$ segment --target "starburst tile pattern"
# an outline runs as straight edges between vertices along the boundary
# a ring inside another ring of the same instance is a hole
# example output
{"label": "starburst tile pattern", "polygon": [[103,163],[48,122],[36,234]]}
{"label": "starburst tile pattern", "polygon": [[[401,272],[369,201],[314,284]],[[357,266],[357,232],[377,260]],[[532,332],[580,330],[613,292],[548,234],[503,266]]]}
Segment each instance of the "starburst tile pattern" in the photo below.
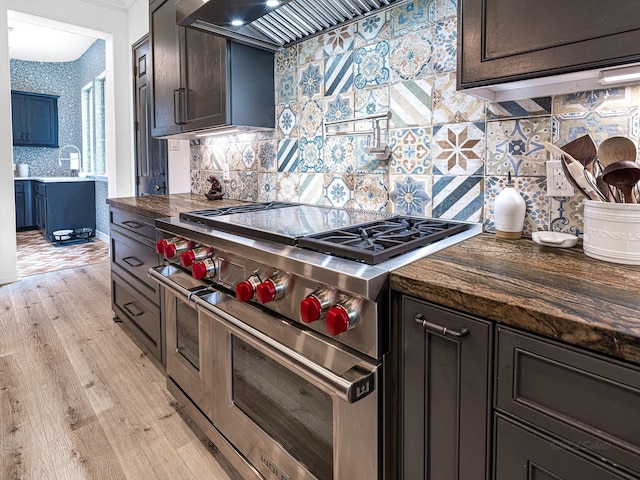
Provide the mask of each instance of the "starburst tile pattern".
{"label": "starburst tile pattern", "polygon": [[546,162],[548,156],[543,143],[551,140],[551,128],[549,116],[537,118],[514,120],[506,120],[487,123],[487,148],[488,154],[486,171],[488,175],[505,175],[509,172],[516,176],[546,176]]}
{"label": "starburst tile pattern", "polygon": [[324,109],[325,115],[325,120],[328,122],[332,122],[341,120],[345,120],[353,118],[353,93],[340,95],[332,97],[325,97],[325,105]]}
{"label": "starburst tile pattern", "polygon": [[432,215],[437,218],[441,218],[454,220],[478,222],[482,220],[483,209],[484,205],[484,185],[482,176],[473,177],[457,176],[434,176],[432,192],[433,198]]}
{"label": "starburst tile pattern", "polygon": [[320,62],[308,63],[300,72],[299,89],[299,98],[302,100],[308,100],[317,98],[321,98],[324,94],[324,87],[322,69],[322,65]]}
{"label": "starburst tile pattern", "polygon": [[350,136],[337,136],[332,137],[328,137],[324,151],[325,157],[326,172],[336,173],[340,174],[347,173],[354,173],[356,165],[356,157],[362,154],[358,147],[358,143],[356,137]]}
{"label": "starburst tile pattern", "polygon": [[350,201],[353,188],[353,175],[347,175],[325,174],[324,179],[324,189],[325,206],[343,207]]}
{"label": "starburst tile pattern", "polygon": [[485,135],[483,122],[456,124],[441,126],[434,126],[431,147],[431,155],[434,175],[483,175],[484,169]]}
{"label": "starburst tile pattern", "polygon": [[355,26],[354,24],[349,24],[347,25],[327,32],[324,36],[324,48],[325,56],[335,56],[353,50]]}
{"label": "starburst tile pattern", "polygon": [[277,168],[277,150],[275,141],[263,141],[258,143],[258,170],[265,172],[275,172]]}
{"label": "starburst tile pattern", "polygon": [[431,216],[431,199],[430,195],[431,189],[432,177],[428,176],[399,176],[393,175],[391,178],[391,199],[393,203],[395,213],[409,215],[418,215]]}
{"label": "starburst tile pattern", "polygon": [[325,95],[329,96],[337,94],[341,94],[350,91],[353,85],[353,59],[352,52],[351,51],[325,58],[324,71],[324,85]]}

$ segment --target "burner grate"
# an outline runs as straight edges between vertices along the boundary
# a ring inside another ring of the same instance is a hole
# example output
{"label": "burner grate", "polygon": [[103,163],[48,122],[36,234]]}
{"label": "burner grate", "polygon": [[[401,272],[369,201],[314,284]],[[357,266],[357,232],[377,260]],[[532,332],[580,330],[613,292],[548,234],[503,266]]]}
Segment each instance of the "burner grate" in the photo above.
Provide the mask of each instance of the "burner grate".
{"label": "burner grate", "polygon": [[178,215],[180,219],[199,223],[211,226],[214,225],[207,222],[207,219],[227,215],[265,210],[271,210],[279,208],[294,206],[299,204],[284,202],[275,202],[254,203],[211,209],[206,209],[187,212],[183,212]]}
{"label": "burner grate", "polygon": [[345,258],[359,261],[373,265],[406,252],[435,242],[468,229],[470,225],[440,220],[401,216],[369,223],[344,229],[339,229],[319,234],[311,235],[298,239],[298,246]]}

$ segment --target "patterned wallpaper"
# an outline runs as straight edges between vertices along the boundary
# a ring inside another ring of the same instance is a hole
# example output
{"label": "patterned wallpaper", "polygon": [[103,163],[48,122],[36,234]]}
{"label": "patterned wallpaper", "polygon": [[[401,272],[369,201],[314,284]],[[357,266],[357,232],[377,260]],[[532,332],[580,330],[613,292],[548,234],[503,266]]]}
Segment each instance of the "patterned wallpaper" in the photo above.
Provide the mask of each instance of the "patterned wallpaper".
{"label": "patterned wallpaper", "polygon": [[[106,61],[104,40],[97,40],[79,59],[72,62],[49,63],[45,62],[32,62],[11,59],[10,64],[11,88],[15,90],[58,95],[59,135],[59,147],[71,144],[82,150],[81,97],[81,89],[105,69]],[[13,147],[13,164],[24,163],[30,164],[30,175],[36,177],[70,176],[68,148],[63,151],[61,165],[59,165],[59,149],[42,147]],[[96,185],[97,230],[108,233],[108,209],[106,204],[107,192],[107,182],[99,181]]]}
{"label": "patterned wallpaper", "polygon": [[[493,202],[510,173],[527,204],[525,236],[539,229],[582,233],[582,196],[553,198],[546,195],[545,140],[560,145],[589,132],[598,143],[610,135],[627,135],[637,140],[640,87],[617,88],[514,102],[489,103],[456,90],[457,1],[453,0],[416,0],[311,39],[277,53],[275,65],[276,131],[272,134],[261,133],[199,139],[191,142],[191,191],[198,194],[209,190],[208,176],[214,174],[222,178],[222,165],[230,165],[230,180],[225,183],[227,197],[261,201],[282,200],[415,214],[484,223],[485,230],[493,231]],[[388,138],[392,156],[386,163],[364,153],[366,137],[357,135],[323,136],[323,122],[369,115],[388,111],[392,113]]]}

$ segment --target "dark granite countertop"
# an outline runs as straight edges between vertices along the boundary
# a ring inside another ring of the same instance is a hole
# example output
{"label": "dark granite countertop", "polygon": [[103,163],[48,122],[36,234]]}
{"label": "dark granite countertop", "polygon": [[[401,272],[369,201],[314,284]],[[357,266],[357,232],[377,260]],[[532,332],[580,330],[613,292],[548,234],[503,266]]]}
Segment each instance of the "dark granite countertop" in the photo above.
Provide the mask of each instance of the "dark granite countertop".
{"label": "dark granite countertop", "polygon": [[393,272],[391,276],[391,288],[428,301],[538,334],[640,364],[640,266],[621,265],[593,259],[584,255],[581,247],[564,249],[539,246],[528,239],[516,240],[503,240],[489,234],[482,234],[436,253]]}
{"label": "dark granite countertop", "polygon": [[181,212],[202,209],[208,209],[224,207],[247,203],[239,200],[231,200],[227,199],[215,200],[208,200],[203,194],[197,194],[186,193],[182,194],[152,195],[136,197],[111,198],[107,199],[107,204],[116,208],[152,218],[158,218],[176,216]]}

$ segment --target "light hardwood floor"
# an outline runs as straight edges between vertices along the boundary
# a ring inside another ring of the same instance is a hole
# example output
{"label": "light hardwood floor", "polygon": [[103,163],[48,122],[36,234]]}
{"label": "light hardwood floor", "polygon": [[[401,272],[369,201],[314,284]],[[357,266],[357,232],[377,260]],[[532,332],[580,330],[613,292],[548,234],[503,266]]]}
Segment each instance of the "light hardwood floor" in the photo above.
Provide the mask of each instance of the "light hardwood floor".
{"label": "light hardwood floor", "polygon": [[222,480],[239,478],[220,454],[181,413],[165,386],[165,379],[156,361],[146,354],[122,325],[114,323],[110,303],[109,264],[105,262],[87,266],[27,277],[16,283],[0,287],[0,479],[15,480],[40,479],[71,480],[79,479],[184,480]]}

